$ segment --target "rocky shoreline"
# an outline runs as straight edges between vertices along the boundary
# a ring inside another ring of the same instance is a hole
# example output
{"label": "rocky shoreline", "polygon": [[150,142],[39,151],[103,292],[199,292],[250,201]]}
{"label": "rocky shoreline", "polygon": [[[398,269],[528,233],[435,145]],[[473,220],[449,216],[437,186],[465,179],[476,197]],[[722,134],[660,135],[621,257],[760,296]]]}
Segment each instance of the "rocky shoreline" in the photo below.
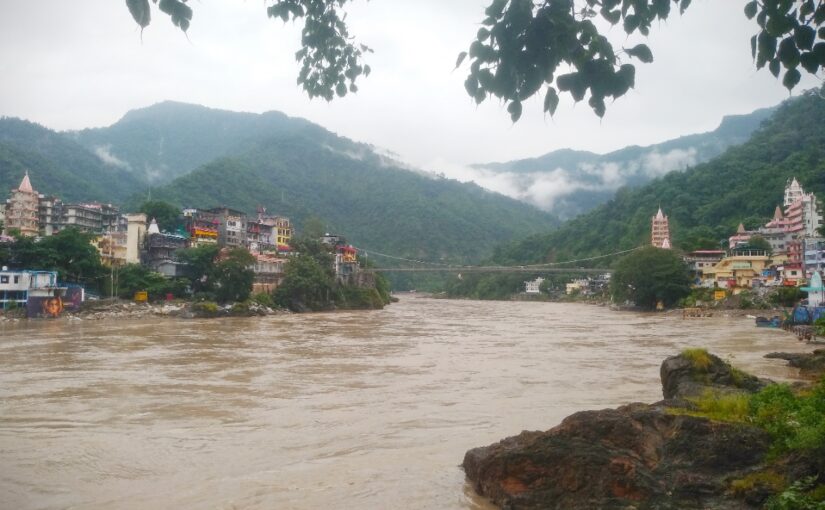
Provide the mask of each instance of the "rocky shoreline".
{"label": "rocky shoreline", "polygon": [[[65,311],[62,317],[56,320],[64,320],[69,321],[130,320],[166,318],[192,319],[197,318],[240,317],[246,317],[291,314],[288,310],[271,308],[253,302],[235,303],[223,305],[205,306],[201,303],[196,302],[174,301],[157,304],[147,303],[139,303],[122,300],[107,300],[103,301],[86,301],[77,311]],[[24,309],[0,314],[0,323],[10,323],[31,320],[53,320],[55,319],[27,319]]]}
{"label": "rocky shoreline", "polygon": [[[660,369],[664,400],[651,404],[636,403],[612,409],[574,413],[549,431],[526,431],[491,445],[468,450],[462,464],[467,477],[476,491],[504,509],[562,509],[566,510],[615,509],[741,509],[762,508],[768,499],[786,489],[794,481],[825,473],[825,458],[803,452],[779,456],[772,454],[772,438],[767,431],[745,420],[737,422],[708,418],[697,411],[697,400],[730,396],[730,402],[748,402],[747,397],[774,383],[742,372],[713,355],[698,350],[667,358]],[[825,368],[825,351],[816,351],[808,357],[771,355],[804,366],[815,361]]]}

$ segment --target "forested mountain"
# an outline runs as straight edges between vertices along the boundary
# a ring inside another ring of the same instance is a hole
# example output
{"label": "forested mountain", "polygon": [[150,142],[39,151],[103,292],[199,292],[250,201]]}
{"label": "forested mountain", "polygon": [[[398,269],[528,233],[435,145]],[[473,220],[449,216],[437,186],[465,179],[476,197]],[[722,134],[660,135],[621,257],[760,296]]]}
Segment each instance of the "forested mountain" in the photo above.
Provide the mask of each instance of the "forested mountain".
{"label": "forested mountain", "polygon": [[586,214],[566,223],[558,230],[497,248],[494,258],[497,262],[516,264],[552,260],[565,260],[608,253],[649,243],[650,220],[660,204],[670,219],[670,226],[675,246],[687,249],[718,247],[721,240],[732,234],[739,222],[744,222],[747,227],[754,227],[770,218],[775,207],[781,204],[785,182],[795,176],[807,191],[814,191],[822,200],[825,196],[825,102],[822,96],[823,91],[809,91],[783,103],[744,144],[730,148],[721,156],[683,172],[673,172],[637,189],[623,188],[607,203]]}
{"label": "forested mountain", "polygon": [[215,159],[235,153],[241,145],[280,135],[307,132],[319,134],[325,132],[321,127],[299,118],[291,118],[280,112],[273,111],[260,114],[226,111],[197,105],[166,101],[148,107],[130,111],[112,126],[67,133],[90,150],[123,166],[142,179],[155,184],[167,183]]}
{"label": "forested mountain", "polygon": [[539,157],[506,162],[474,165],[476,170],[497,174],[496,178],[507,181],[518,192],[513,197],[535,205],[564,219],[572,218],[610,200],[621,186],[637,187],[673,171],[682,171],[720,155],[730,146],[743,143],[776,108],[764,108],[745,115],[725,116],[717,130],[706,133],[690,135],[646,147],[630,146],[604,155],[567,149],[558,150]]}
{"label": "forested mountain", "polygon": [[0,118],[0,188],[4,200],[6,191],[19,185],[26,170],[30,172],[33,185],[41,193],[58,195],[69,201],[97,200],[104,202],[119,202],[143,187],[131,173],[119,167],[105,164],[98,157],[67,137],[34,123],[14,118]]}
{"label": "forested mountain", "polygon": [[489,256],[493,245],[554,227],[557,223],[555,218],[530,206],[473,185],[450,180],[423,176],[418,173],[388,165],[382,157],[368,151],[357,151],[358,147],[347,140],[330,135],[318,140],[318,134],[297,133],[248,144],[231,158],[222,158],[153,191],[153,198],[161,198],[183,206],[206,207],[224,205],[252,213],[259,204],[271,211],[290,216],[300,224],[312,215],[321,218],[329,230],[346,235],[356,245],[386,253],[419,259],[458,261],[473,261]]}

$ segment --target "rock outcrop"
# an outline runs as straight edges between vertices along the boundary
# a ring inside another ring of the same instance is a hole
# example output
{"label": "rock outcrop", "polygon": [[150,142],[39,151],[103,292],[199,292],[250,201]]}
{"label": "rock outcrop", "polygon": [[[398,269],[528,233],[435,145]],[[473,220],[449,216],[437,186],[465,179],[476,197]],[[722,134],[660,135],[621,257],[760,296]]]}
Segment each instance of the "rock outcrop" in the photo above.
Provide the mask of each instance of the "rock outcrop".
{"label": "rock outcrop", "polygon": [[470,450],[465,455],[463,467],[475,490],[505,509],[563,509],[568,510],[613,509],[743,509],[762,502],[771,493],[751,490],[746,494],[732,492],[730,483],[763,469],[771,439],[765,431],[749,425],[719,422],[691,415],[689,397],[703,394],[709,387],[720,393],[755,391],[768,383],[732,368],[719,358],[705,353],[700,359],[687,352],[664,360],[661,371],[665,400],[655,404],[633,404],[613,409],[580,412],[570,416],[557,426],[545,432],[525,432],[492,445]]}
{"label": "rock outcrop", "polygon": [[800,368],[800,375],[804,377],[814,378],[818,378],[825,374],[825,349],[818,349],[810,353],[792,353],[776,352],[765,355],[765,358],[770,358],[787,360],[790,367]]}
{"label": "rock outcrop", "polygon": [[765,386],[770,381],[761,380],[751,375],[734,368],[723,360],[702,350],[688,350],[681,354],[667,358],[661,365],[660,372],[664,399],[681,399],[697,397],[709,390],[723,393],[738,392],[755,392]]}

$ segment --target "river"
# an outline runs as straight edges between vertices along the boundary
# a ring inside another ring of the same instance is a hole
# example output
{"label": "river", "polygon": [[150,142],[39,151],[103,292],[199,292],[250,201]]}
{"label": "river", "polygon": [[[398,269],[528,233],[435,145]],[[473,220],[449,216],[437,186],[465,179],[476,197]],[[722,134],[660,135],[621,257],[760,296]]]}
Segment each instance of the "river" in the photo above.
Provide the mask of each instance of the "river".
{"label": "river", "polygon": [[789,380],[796,374],[780,360],[764,360],[763,354],[773,350],[802,351],[806,348],[784,331],[754,328],[752,320],[737,318],[682,319],[673,315],[614,312],[590,305],[523,302],[450,301],[408,296],[382,311],[278,316],[251,319],[118,321],[50,321],[0,324],[0,508],[59,508],[388,509],[485,509],[489,506],[470,489],[459,466],[465,451],[526,430],[546,430],[574,411],[661,400],[658,369],[662,360],[688,346],[703,347],[760,376]]}

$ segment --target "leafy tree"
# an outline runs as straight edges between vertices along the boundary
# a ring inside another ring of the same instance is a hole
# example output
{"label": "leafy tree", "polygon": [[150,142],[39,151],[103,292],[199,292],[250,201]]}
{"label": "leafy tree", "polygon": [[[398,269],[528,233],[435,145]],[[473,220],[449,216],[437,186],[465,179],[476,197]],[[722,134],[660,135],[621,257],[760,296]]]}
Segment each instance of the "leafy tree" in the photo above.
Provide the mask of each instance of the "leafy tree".
{"label": "leafy tree", "polygon": [[[622,97],[635,83],[635,67],[630,61],[653,62],[653,53],[645,43],[616,49],[599,30],[593,20],[600,18],[612,25],[620,24],[628,36],[637,33],[647,37],[653,24],[667,19],[675,7],[683,14],[692,0],[492,0],[469,51],[459,54],[457,68],[469,55],[470,69],[465,85],[466,92],[479,103],[494,95],[505,103],[513,121],[518,121],[523,101],[544,90],[544,111],[553,115],[559,101],[559,93],[569,93],[578,103],[589,94],[588,104],[599,117],[606,111],[605,99]],[[356,78],[370,73],[370,67],[363,63],[363,55],[373,50],[353,40],[349,33],[344,6],[351,0],[275,0],[265,8],[269,17],[295,21],[303,19],[302,48],[295,56],[302,64],[297,80],[310,97],[322,97],[328,100],[357,91]],[[751,38],[751,48],[757,69],[766,67],[777,79],[784,68],[782,83],[791,91],[801,79],[800,67],[812,75],[825,65],[825,29],[819,28],[825,21],[825,2],[813,0],[752,0],[745,3],[743,15],[755,20],[758,33]],[[185,32],[192,18],[192,9],[182,0],[160,0],[158,8]],[[143,28],[149,25],[151,17],[150,0],[126,0],[134,20]]]}
{"label": "leafy tree", "polygon": [[129,264],[118,269],[118,296],[124,299],[131,299],[137,291],[146,291],[151,301],[164,299],[167,294],[171,294],[177,297],[184,297],[187,292],[188,282],[183,279],[177,279],[171,280],[158,273],[138,264]]}
{"label": "leafy tree", "polygon": [[638,306],[649,309],[654,309],[659,301],[663,302],[665,306],[670,306],[690,293],[690,280],[687,267],[681,259],[672,251],[649,246],[629,254],[618,261],[611,279],[611,295],[615,301],[621,301],[630,300]]}
{"label": "leafy tree", "polygon": [[760,235],[753,235],[748,242],[749,248],[756,250],[760,250],[768,252],[769,254],[772,253],[772,247],[766,239]]}
{"label": "leafy tree", "polygon": [[280,306],[297,311],[302,311],[306,309],[316,311],[330,308],[334,294],[334,277],[330,266],[320,264],[318,260],[310,254],[301,253],[289,259],[284,270],[285,274],[283,282],[276,290],[274,295],[276,303]]}
{"label": "leafy tree", "polygon": [[173,232],[181,225],[181,210],[170,203],[160,200],[145,201],[140,207],[139,212],[145,213],[150,220],[154,218],[157,222],[160,229],[164,231]]}
{"label": "leafy tree", "polygon": [[255,272],[249,267],[254,264],[255,259],[249,252],[242,248],[233,248],[227,252],[225,256],[219,257],[219,261],[215,264],[212,274],[217,299],[222,302],[237,301],[244,301],[250,297]]}
{"label": "leafy tree", "polygon": [[215,260],[219,251],[219,247],[214,244],[179,250],[176,253],[178,260],[186,264],[186,277],[190,282],[193,292],[197,293],[202,292],[211,292],[214,288],[213,270],[215,266]]}
{"label": "leafy tree", "polygon": [[62,281],[97,285],[104,274],[105,270],[101,263],[99,253],[91,243],[95,236],[75,229],[66,229],[55,235],[38,240],[30,237],[17,236],[14,243],[8,248],[8,264],[21,269],[42,270],[55,270]]}
{"label": "leafy tree", "polygon": [[303,223],[303,236],[308,239],[312,239],[316,240],[326,233],[326,226],[323,220],[314,215],[306,219]]}

